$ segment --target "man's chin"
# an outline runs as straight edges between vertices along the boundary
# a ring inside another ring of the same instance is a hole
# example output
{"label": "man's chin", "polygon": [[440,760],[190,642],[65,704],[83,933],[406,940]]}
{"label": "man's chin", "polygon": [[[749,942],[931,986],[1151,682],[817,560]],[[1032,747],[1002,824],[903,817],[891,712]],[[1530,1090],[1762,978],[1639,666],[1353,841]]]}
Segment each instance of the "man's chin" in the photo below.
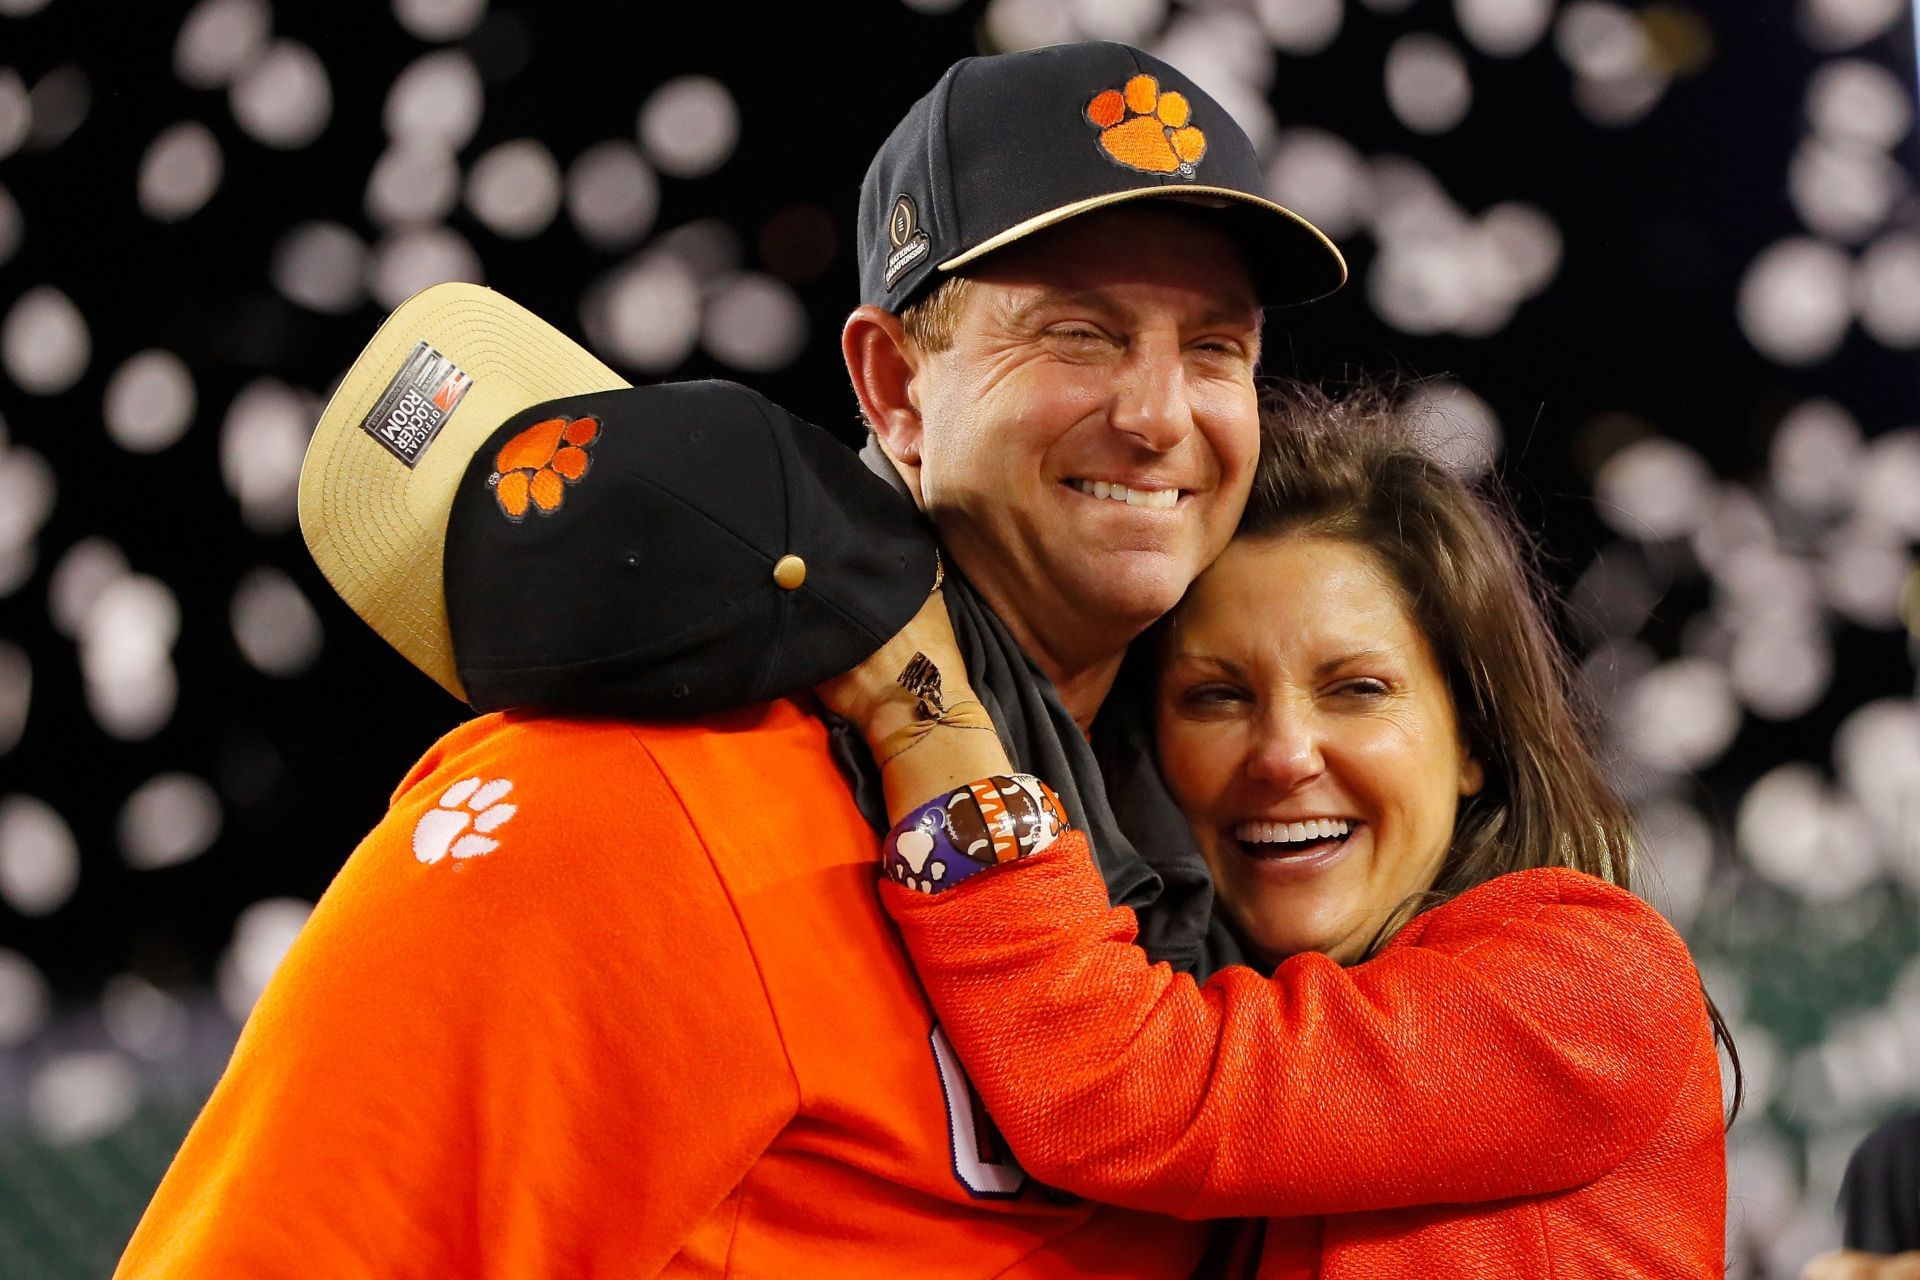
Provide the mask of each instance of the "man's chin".
{"label": "man's chin", "polygon": [[1162,551],[1125,551],[1085,544],[1075,556],[1067,538],[1054,542],[1045,557],[1034,557],[1023,572],[1005,572],[1014,557],[950,543],[954,563],[1017,634],[1059,657],[1075,652],[1081,662],[1093,660],[1109,647],[1116,656],[1134,638],[1176,605],[1196,573],[1184,558]]}
{"label": "man's chin", "polygon": [[1176,605],[1191,583],[1191,577],[1177,571],[1161,557],[1153,557],[1158,563],[1143,566],[1109,565],[1110,573],[1060,573],[1053,576],[1056,582],[1072,582],[1074,589],[1062,596],[1090,624],[1103,623],[1114,630],[1128,632],[1128,638],[1151,625]]}

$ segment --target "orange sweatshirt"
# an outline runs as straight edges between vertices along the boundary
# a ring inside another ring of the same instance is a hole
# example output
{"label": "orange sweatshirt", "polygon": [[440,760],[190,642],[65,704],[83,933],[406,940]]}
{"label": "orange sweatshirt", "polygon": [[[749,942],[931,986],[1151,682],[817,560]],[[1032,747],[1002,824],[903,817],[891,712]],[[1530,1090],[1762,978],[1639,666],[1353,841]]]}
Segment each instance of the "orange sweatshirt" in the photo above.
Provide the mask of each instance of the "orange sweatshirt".
{"label": "orange sweatshirt", "polygon": [[1065,1198],[1025,1176],[997,1141],[924,1000],[873,891],[877,839],[854,808],[817,719],[788,701],[677,726],[492,714],[459,727],[425,755],[330,887],[250,1017],[228,1067],[139,1225],[117,1273],[126,1279],[569,1280],[591,1277],[1187,1277],[1206,1242],[1205,1227]]}
{"label": "orange sweatshirt", "polygon": [[1617,887],[1566,869],[1506,874],[1414,919],[1372,961],[1345,969],[1318,953],[1293,956],[1269,978],[1245,967],[1226,968],[1201,987],[1137,950],[1131,911],[1110,908],[1080,834],[1035,857],[994,869],[933,898],[886,883],[882,891],[943,1024],[1015,1153],[1034,1177],[1087,1197],[1191,1217],[1267,1216],[1260,1280],[1385,1280],[1389,1277],[1688,1277],[1722,1274],[1725,1162],[1718,1063],[1695,970],[1683,942],[1647,904]]}

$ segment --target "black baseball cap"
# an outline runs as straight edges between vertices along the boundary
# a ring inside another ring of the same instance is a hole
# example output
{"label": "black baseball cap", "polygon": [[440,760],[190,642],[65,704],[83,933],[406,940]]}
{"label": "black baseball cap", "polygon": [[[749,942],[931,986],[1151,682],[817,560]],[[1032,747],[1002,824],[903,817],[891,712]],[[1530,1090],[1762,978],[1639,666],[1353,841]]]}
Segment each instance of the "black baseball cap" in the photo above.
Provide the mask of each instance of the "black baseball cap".
{"label": "black baseball cap", "polygon": [[858,664],[899,631],[925,602],[936,581],[936,551],[930,528],[910,500],[868,469],[848,446],[744,386],[721,380],[602,391],[538,403],[502,423],[473,457],[449,514],[444,561],[446,600],[455,663],[469,701],[479,711],[526,706],[630,716],[704,714],[801,692]]}
{"label": "black baseball cap", "polygon": [[1137,48],[1113,42],[1082,42],[957,61],[892,131],[867,171],[861,191],[857,231],[862,301],[898,312],[949,273],[1019,239],[1083,213],[1138,199],[1177,199],[1219,222],[1237,237],[1264,305],[1302,302],[1328,294],[1344,283],[1348,270],[1336,246],[1311,223],[1262,195],[1264,181],[1250,139],[1224,108],[1175,68]]}
{"label": "black baseball cap", "polygon": [[938,560],[931,530],[910,499],[869,470],[846,445],[744,386],[715,380],[633,388],[562,332],[496,291],[452,282],[422,291],[393,311],[344,377],[318,423],[300,475],[300,523],[310,551],[334,588],[382,637],[449,692],[483,711],[517,706],[627,716],[700,714],[795,694],[853,667],[907,625],[938,581]]}

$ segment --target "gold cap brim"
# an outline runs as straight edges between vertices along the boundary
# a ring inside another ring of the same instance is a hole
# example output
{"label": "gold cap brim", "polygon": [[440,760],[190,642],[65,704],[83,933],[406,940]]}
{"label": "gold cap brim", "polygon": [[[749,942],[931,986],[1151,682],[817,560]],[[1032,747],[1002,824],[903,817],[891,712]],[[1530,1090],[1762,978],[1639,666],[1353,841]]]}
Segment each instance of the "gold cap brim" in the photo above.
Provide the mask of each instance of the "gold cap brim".
{"label": "gold cap brim", "polygon": [[[547,400],[630,385],[561,331],[497,292],[473,284],[448,282],[415,294],[390,315],[344,377],[320,418],[301,468],[298,502],[300,524],[308,549],[331,585],[353,610],[401,654],[456,697],[467,699],[456,667],[444,596],[443,565],[445,531],[454,496],[474,454],[511,417]],[[418,344],[424,341],[472,379],[464,396],[411,468],[362,428],[364,422]]]}
{"label": "gold cap brim", "polygon": [[1167,200],[1202,203],[1215,208],[1230,204],[1277,215],[1287,224],[1279,229],[1296,261],[1306,268],[1307,287],[1271,301],[1288,305],[1315,300],[1339,289],[1348,279],[1348,267],[1338,247],[1311,222],[1283,206],[1250,193],[1227,187],[1153,185],[1105,193],[1053,208],[1007,228],[962,252],[937,264],[938,270],[951,272],[1009,244],[1089,212],[1125,203],[1148,200]]}

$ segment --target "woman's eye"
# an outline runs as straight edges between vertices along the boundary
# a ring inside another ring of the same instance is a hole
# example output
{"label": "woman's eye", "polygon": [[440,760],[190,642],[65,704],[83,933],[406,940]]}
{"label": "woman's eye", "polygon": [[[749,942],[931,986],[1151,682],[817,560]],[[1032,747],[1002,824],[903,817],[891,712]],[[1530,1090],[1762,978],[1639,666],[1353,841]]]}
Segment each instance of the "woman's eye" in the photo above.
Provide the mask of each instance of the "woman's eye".
{"label": "woman's eye", "polygon": [[1390,692],[1389,686],[1383,681],[1376,678],[1361,678],[1343,682],[1334,688],[1333,692],[1338,695],[1355,696],[1369,698],[1384,696]]}
{"label": "woman's eye", "polygon": [[1186,691],[1180,700],[1187,706],[1199,708],[1224,706],[1236,703],[1244,699],[1244,691],[1232,686],[1214,684],[1197,686]]}

